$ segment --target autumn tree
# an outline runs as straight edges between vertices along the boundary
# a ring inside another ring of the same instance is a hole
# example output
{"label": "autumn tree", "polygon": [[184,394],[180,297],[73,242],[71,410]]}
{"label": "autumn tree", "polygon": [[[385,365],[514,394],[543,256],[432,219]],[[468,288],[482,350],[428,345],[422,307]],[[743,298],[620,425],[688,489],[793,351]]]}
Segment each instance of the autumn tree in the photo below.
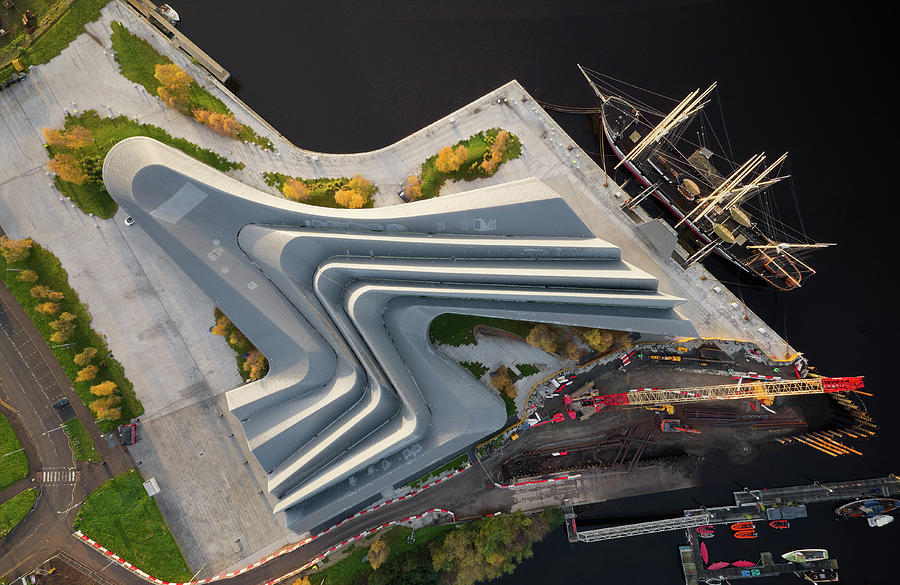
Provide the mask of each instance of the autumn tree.
{"label": "autumn tree", "polygon": [[177,65],[169,63],[170,64],[156,64],[154,76],[161,84],[157,89],[157,94],[164,103],[169,107],[185,113],[188,111],[189,92],[191,84],[195,81]]}
{"label": "autumn tree", "polygon": [[30,295],[34,298],[47,298],[52,291],[48,286],[44,285],[36,285],[30,288]]}
{"label": "autumn tree", "polygon": [[503,158],[509,148],[510,142],[509,132],[505,130],[500,130],[495,137],[491,145],[491,150],[484,154],[484,159],[481,163],[481,168],[485,170],[489,175],[493,175],[503,161]]}
{"label": "autumn tree", "polygon": [[371,545],[367,554],[368,560],[373,570],[377,570],[382,565],[389,555],[390,551],[390,547],[384,538],[379,537]]}
{"label": "autumn tree", "polygon": [[612,346],[614,338],[612,332],[604,329],[589,329],[581,333],[582,338],[594,351],[602,353],[608,351]]}
{"label": "autumn tree", "polygon": [[364,196],[357,192],[348,188],[344,188],[337,191],[334,196],[335,200],[340,206],[352,209],[358,209],[363,207],[367,203],[367,199]]}
{"label": "autumn tree", "polygon": [[556,353],[559,347],[559,342],[555,331],[547,324],[539,324],[532,328],[526,337],[526,342],[530,345],[551,354]]}
{"label": "autumn tree", "polygon": [[86,381],[93,380],[96,376],[99,371],[98,367],[94,365],[89,365],[78,371],[76,377],[76,381]]}
{"label": "autumn tree", "polygon": [[0,236],[0,252],[5,260],[10,263],[22,261],[28,258],[34,242],[29,238],[20,239],[18,240],[12,239],[5,235]]}
{"label": "autumn tree", "polygon": [[59,317],[59,318],[51,322],[50,325],[54,332],[51,336],[51,341],[60,342],[67,340],[74,331],[76,326],[75,321],[77,317],[73,313],[63,312]]}
{"label": "autumn tree", "polygon": [[27,282],[32,283],[38,281],[39,275],[34,270],[26,269],[19,272],[16,279]]}
{"label": "autumn tree", "polygon": [[221,336],[225,336],[228,332],[229,327],[231,324],[230,320],[222,313],[216,320],[216,324],[212,327],[210,331],[215,335]]}
{"label": "autumn tree", "polygon": [[374,190],[374,187],[372,183],[361,175],[357,174],[350,178],[347,186],[352,190],[368,198]]}
{"label": "autumn tree", "polygon": [[98,350],[92,347],[86,347],[82,352],[75,355],[73,360],[76,365],[83,366],[89,364],[98,353]]}
{"label": "autumn tree", "polygon": [[310,189],[304,182],[293,178],[288,178],[283,185],[283,193],[286,198],[292,201],[299,202],[307,202],[310,198]]}
{"label": "autumn tree", "polygon": [[583,354],[582,350],[574,340],[569,340],[566,344],[564,349],[566,357],[570,358],[569,359],[577,362]]}
{"label": "autumn tree", "polygon": [[247,341],[246,337],[239,330],[235,329],[229,336],[228,341],[231,345],[239,345]]}
{"label": "autumn tree", "polygon": [[310,580],[308,576],[303,576],[293,581],[291,585],[312,585]]}
{"label": "autumn tree", "polygon": [[56,291],[51,290],[46,294],[46,298],[53,301],[60,301],[65,298],[63,293]]}
{"label": "autumn tree", "polygon": [[244,128],[231,114],[222,114],[198,108],[192,111],[194,118],[216,132],[223,135],[236,138]]}
{"label": "autumn tree", "polygon": [[449,146],[445,146],[439,152],[435,164],[436,168],[440,171],[446,173],[454,172],[459,169],[463,162],[465,162],[468,156],[468,148],[464,145],[458,144],[455,149]]}
{"label": "autumn tree", "polygon": [[107,380],[96,385],[90,386],[90,392],[97,396],[109,396],[113,395],[117,387],[117,386],[114,382]]}
{"label": "autumn tree", "polygon": [[172,63],[166,64],[156,64],[155,68],[154,77],[165,87],[179,94],[185,94],[189,91],[190,85],[194,82],[193,78],[178,66]]}
{"label": "autumn tree", "polygon": [[47,301],[47,302],[42,303],[35,306],[35,310],[42,314],[47,315],[55,315],[60,309],[60,305],[57,303]]}
{"label": "autumn tree", "polygon": [[43,128],[43,133],[46,143],[50,146],[62,149],[75,149],[84,147],[90,145],[94,139],[93,134],[88,128],[78,125],[63,131],[49,128]]}
{"label": "autumn tree", "polygon": [[82,184],[89,178],[73,155],[62,153],[57,153],[55,157],[48,162],[48,168],[62,180],[76,184]]}
{"label": "autumn tree", "polygon": [[266,360],[263,354],[258,350],[254,349],[248,353],[243,365],[244,370],[249,373],[249,379],[252,381],[259,379],[266,368]]}
{"label": "autumn tree", "polygon": [[96,418],[101,421],[106,420],[115,420],[121,417],[121,409],[115,406],[121,401],[118,396],[113,395],[95,400],[90,404],[90,408],[94,413]]}
{"label": "autumn tree", "polygon": [[494,388],[512,398],[516,398],[517,392],[512,375],[507,366],[501,365],[496,371],[494,375],[491,379],[491,384]]}
{"label": "autumn tree", "polygon": [[422,197],[421,184],[421,178],[417,175],[411,175],[406,180],[403,187],[404,193],[409,201],[414,201],[419,199]]}

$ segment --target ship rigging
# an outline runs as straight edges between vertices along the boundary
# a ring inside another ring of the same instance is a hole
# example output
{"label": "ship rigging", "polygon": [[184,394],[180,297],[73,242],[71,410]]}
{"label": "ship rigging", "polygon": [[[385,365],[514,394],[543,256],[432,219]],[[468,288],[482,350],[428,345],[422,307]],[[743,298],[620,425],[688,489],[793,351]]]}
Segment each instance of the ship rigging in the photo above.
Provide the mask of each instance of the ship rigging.
{"label": "ship rigging", "polygon": [[[794,290],[816,271],[802,259],[810,251],[834,245],[814,242],[782,220],[770,192],[772,187],[790,178],[787,152],[767,163],[766,153],[756,154],[740,165],[721,154],[717,154],[707,145],[707,134],[712,135],[720,150],[725,150],[704,115],[704,109],[711,101],[716,88],[715,82],[703,90],[695,89],[668,111],[661,111],[617,87],[627,85],[630,90],[641,89],[578,65],[599,100],[599,114],[605,139],[619,160],[616,169],[624,167],[643,185],[643,189],[622,203],[624,211],[633,212],[651,196],[668,209],[667,220],[688,252],[680,261],[686,267],[703,260],[713,252],[781,290]],[[696,143],[685,136],[687,130],[697,125],[699,121]],[[731,169],[724,173],[719,170],[723,165]],[[665,96],[642,90],[658,98]]]}

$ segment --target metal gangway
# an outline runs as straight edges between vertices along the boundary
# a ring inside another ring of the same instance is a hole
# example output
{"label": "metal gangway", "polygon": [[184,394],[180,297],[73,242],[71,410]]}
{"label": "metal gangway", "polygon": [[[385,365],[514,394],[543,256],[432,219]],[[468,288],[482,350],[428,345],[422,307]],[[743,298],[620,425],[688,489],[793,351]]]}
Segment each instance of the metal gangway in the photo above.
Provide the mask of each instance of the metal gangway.
{"label": "metal gangway", "polygon": [[663,532],[688,529],[709,524],[711,520],[711,514],[699,514],[699,515],[666,519],[605,528],[593,529],[582,531],[576,530],[576,540],[582,542],[593,542]]}

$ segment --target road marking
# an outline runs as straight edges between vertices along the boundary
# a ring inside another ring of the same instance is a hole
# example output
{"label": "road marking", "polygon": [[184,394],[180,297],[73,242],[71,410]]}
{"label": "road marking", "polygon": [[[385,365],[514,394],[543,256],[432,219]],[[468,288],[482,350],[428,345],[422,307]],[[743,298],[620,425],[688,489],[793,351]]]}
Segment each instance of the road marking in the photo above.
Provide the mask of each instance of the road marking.
{"label": "road marking", "polygon": [[64,485],[73,485],[77,483],[78,473],[76,469],[72,468],[48,468],[41,471],[41,484],[45,486]]}

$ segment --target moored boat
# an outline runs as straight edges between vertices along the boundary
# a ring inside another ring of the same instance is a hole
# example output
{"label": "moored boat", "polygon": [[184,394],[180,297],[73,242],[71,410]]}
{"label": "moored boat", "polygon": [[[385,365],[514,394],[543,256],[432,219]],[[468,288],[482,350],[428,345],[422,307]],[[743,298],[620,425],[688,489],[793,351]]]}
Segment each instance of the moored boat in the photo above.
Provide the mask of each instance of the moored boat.
{"label": "moored boat", "polygon": [[742,530],[734,532],[733,536],[738,539],[755,539],[758,535],[755,530]]}
{"label": "moored boat", "polygon": [[786,529],[790,527],[790,523],[786,520],[780,519],[778,520],[773,520],[769,522],[769,527],[776,529]]}
{"label": "moored boat", "polygon": [[[698,262],[715,253],[781,290],[791,290],[799,287],[804,279],[816,272],[800,258],[811,250],[832,245],[812,242],[781,221],[768,199],[762,204],[756,204],[756,200],[764,197],[773,186],[790,176],[780,172],[787,159],[787,153],[768,164],[764,153],[755,155],[743,164],[735,164],[716,154],[705,143],[705,131],[698,132],[698,144],[683,137],[688,126],[695,121],[711,98],[715,83],[704,90],[695,90],[668,112],[660,111],[621,91],[606,81],[603,75],[580,68],[599,99],[603,133],[619,162],[616,168],[625,167],[642,185],[641,191],[626,200],[621,207],[627,211],[633,211],[651,196],[672,214],[667,219],[688,254],[678,260],[686,267]],[[716,162],[732,167],[729,172],[720,172]]]}
{"label": "moored boat", "polygon": [[157,8],[157,11],[164,16],[173,23],[177,23],[180,22],[180,17],[178,13],[172,7],[167,4],[163,4]]}
{"label": "moored boat", "polygon": [[827,549],[800,549],[783,554],[782,557],[789,562],[796,563],[802,563],[821,560],[825,560],[829,558]]}
{"label": "moored boat", "polygon": [[731,530],[736,531],[752,530],[755,529],[755,523],[751,521],[745,521],[741,522],[735,523],[730,526]]}

